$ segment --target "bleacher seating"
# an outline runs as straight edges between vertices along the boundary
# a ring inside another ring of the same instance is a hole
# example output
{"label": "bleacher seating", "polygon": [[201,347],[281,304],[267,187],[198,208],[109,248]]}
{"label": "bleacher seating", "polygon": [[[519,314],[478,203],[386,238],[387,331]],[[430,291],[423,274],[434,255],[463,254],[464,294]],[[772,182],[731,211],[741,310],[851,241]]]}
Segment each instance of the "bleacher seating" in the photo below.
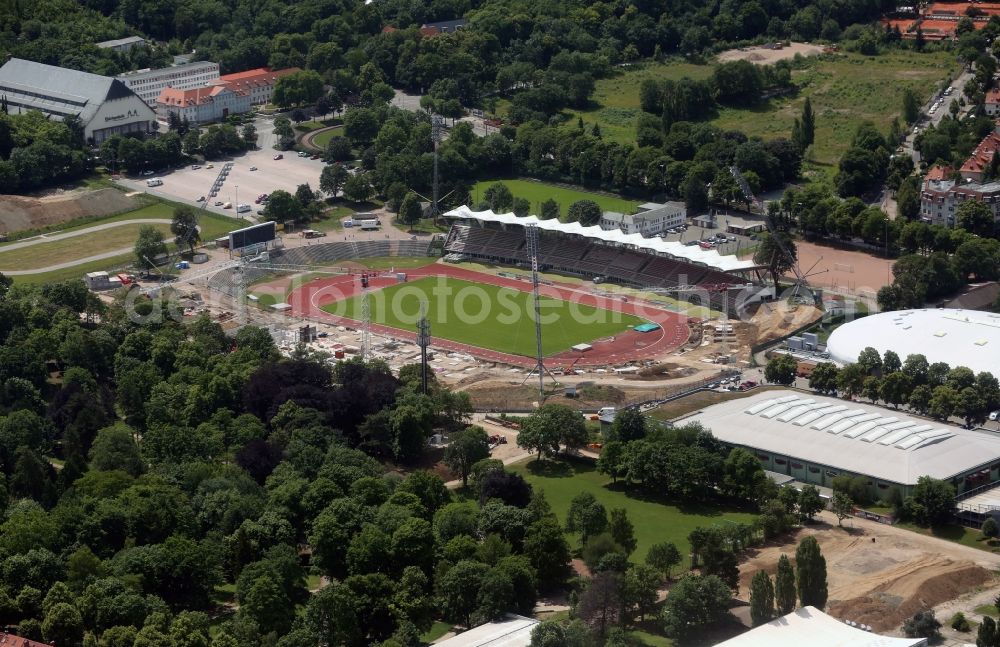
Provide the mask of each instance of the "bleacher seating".
{"label": "bleacher seating", "polygon": [[[591,277],[601,276],[608,280],[639,287],[685,287],[724,284],[743,284],[745,280],[733,275],[704,266],[578,238],[543,235],[539,242],[539,263],[545,269],[578,276]],[[455,224],[449,233],[445,247],[445,253],[457,253],[475,259],[514,264],[528,264],[523,230],[506,230]],[[718,307],[726,301],[724,294],[711,290],[708,294],[713,307]],[[693,297],[698,302],[704,297]]]}
{"label": "bleacher seating", "polygon": [[[308,245],[290,249],[278,249],[270,252],[269,264],[278,265],[296,265],[335,266],[339,262],[345,262],[361,258],[384,257],[398,256],[403,257],[413,257],[428,256],[429,242],[425,240],[370,240],[366,241],[341,241]],[[234,297],[238,291],[238,274],[234,270],[219,271],[209,279],[208,286],[212,289]],[[246,267],[248,284],[274,274],[274,270],[264,269],[249,263]]]}

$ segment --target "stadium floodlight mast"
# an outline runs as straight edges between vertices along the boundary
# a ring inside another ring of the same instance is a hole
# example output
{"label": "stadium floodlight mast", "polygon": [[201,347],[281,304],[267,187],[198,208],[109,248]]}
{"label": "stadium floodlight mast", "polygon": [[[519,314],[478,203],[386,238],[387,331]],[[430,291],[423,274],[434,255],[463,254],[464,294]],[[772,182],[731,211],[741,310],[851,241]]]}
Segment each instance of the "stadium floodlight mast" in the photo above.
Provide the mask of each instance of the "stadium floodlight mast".
{"label": "stadium floodlight mast", "polygon": [[538,230],[536,224],[525,225],[527,252],[531,262],[533,295],[533,303],[535,323],[536,345],[536,363],[535,372],[537,372],[539,385],[539,405],[544,398],[544,385],[543,381],[545,369],[543,361],[542,346],[542,332],[540,310],[540,285],[538,273]]}
{"label": "stadium floodlight mast", "polygon": [[372,351],[371,344],[371,311],[370,294],[367,284],[363,284],[363,288],[361,302],[361,355],[364,361],[370,360]]}
{"label": "stadium floodlight mast", "polygon": [[430,328],[430,322],[426,315],[427,305],[427,301],[421,301],[421,316],[417,326],[417,342],[421,350],[421,389],[423,394],[426,395],[428,390],[428,370],[427,349],[430,344],[431,339]]}
{"label": "stadium floodlight mast", "polygon": [[431,137],[433,145],[433,199],[431,205],[431,209],[433,221],[436,225],[439,214],[439,170],[438,151],[440,142],[444,140],[444,119],[439,115],[431,113]]}

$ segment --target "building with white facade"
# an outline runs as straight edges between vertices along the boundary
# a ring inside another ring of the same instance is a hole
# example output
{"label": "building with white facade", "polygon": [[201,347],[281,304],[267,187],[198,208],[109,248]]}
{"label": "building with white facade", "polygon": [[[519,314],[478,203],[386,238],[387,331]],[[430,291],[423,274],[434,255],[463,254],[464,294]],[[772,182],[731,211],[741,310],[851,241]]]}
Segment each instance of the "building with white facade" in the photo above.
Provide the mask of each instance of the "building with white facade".
{"label": "building with white facade", "polygon": [[224,75],[218,80],[232,91],[248,95],[252,105],[262,105],[270,102],[273,94],[274,86],[279,78],[300,71],[297,67],[274,70],[265,67],[248,70],[242,72]]}
{"label": "building with white facade", "polygon": [[156,103],[156,112],[163,119],[168,119],[170,113],[176,113],[181,120],[186,119],[191,123],[199,124],[223,120],[230,115],[249,112],[252,108],[249,95],[231,90],[223,85],[208,86],[184,90],[171,88],[166,88],[161,91]]}
{"label": "building with white facade", "polygon": [[148,106],[155,108],[160,92],[167,87],[183,90],[208,86],[218,83],[220,79],[220,71],[218,62],[201,61],[157,69],[148,69],[121,74],[116,77],[123,82],[137,94]]}
{"label": "building with white facade", "polygon": [[117,79],[43,64],[13,57],[0,68],[0,97],[6,101],[8,112],[14,114],[37,110],[53,119],[61,120],[69,116],[78,116],[83,125],[85,138],[95,146],[114,135],[129,133],[149,133],[156,122],[155,112],[123,83]]}
{"label": "building with white facade", "polygon": [[668,202],[663,204],[657,203],[645,203],[637,207],[637,214],[624,214],[616,212],[604,212],[598,225],[604,230],[612,230],[617,229],[626,234],[640,234],[647,237],[658,235],[671,228],[684,224],[686,220],[686,208],[684,204],[679,202]]}
{"label": "building with white facade", "polygon": [[96,47],[104,49],[111,49],[120,52],[126,52],[136,46],[141,45],[146,43],[145,39],[137,36],[131,36],[125,38],[109,40],[96,43]]}
{"label": "building with white facade", "polygon": [[952,170],[948,168],[934,167],[925,176],[921,193],[920,216],[925,223],[954,227],[956,210],[965,200],[977,200],[986,204],[990,207],[995,219],[1000,221],[1000,181],[993,181],[983,184],[973,181],[961,182],[952,178]]}

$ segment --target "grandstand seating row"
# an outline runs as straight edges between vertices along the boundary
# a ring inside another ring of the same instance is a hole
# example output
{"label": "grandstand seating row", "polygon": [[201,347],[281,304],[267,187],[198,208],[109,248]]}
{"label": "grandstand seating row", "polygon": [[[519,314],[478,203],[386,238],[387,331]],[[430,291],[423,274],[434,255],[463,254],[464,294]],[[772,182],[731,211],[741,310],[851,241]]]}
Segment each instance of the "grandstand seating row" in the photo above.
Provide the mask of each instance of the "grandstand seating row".
{"label": "grandstand seating row", "polygon": [[[573,238],[547,235],[540,231],[539,250],[539,263],[542,268],[574,275],[589,277],[601,276],[615,281],[639,287],[649,286],[667,288],[683,286],[708,286],[714,284],[743,284],[745,280],[718,270],[673,259]],[[525,266],[529,263],[523,231],[519,230],[510,231],[456,224],[452,226],[445,244],[445,252],[459,254],[476,259]],[[712,307],[720,307],[726,301],[721,295],[711,294]]]}
{"label": "grandstand seating row", "polygon": [[[429,243],[425,240],[371,240],[369,241],[342,241],[315,244],[289,249],[272,250],[269,254],[269,263],[281,265],[306,265],[329,266],[334,265],[339,261],[350,261],[355,259],[399,256],[404,257],[429,256]],[[211,289],[233,296],[238,292],[238,276],[235,271],[220,271],[210,278],[208,284]],[[248,284],[275,273],[274,270],[264,269],[250,264],[246,266]]]}

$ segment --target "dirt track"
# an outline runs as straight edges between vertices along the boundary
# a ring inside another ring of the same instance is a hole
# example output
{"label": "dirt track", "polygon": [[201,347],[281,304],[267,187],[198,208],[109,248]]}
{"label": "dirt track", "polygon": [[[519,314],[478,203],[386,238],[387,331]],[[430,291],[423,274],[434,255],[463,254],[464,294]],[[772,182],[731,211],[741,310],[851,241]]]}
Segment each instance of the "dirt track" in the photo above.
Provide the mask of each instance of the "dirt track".
{"label": "dirt track", "polygon": [[858,519],[845,520],[845,529],[838,529],[833,514],[823,512],[822,523],[804,529],[786,542],[761,549],[741,566],[740,598],[747,600],[750,579],[758,569],[774,574],[778,557],[784,553],[794,560],[795,547],[801,538],[808,535],[816,536],[827,562],[829,593],[827,611],[835,617],[870,625],[877,631],[892,631],[913,614],[957,597],[995,579],[994,571],[1000,566],[1000,556],[903,529]]}

